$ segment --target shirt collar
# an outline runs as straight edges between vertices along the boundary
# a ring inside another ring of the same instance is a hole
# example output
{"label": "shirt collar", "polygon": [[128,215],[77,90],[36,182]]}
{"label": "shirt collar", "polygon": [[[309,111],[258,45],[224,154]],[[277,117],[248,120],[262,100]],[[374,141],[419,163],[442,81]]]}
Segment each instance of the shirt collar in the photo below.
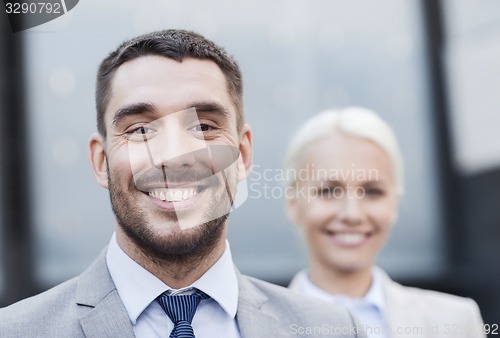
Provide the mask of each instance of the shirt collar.
{"label": "shirt collar", "polygon": [[[176,291],[164,283],[129,257],[118,245],[115,234],[113,234],[108,247],[106,258],[109,271],[117,290],[130,318],[131,322],[135,325],[139,316],[159,295],[168,290]],[[235,269],[233,263],[229,244],[226,239],[226,247],[223,254],[207,272],[191,285],[188,288],[194,287],[204,292],[217,302],[230,317],[234,318],[236,314],[238,299],[238,284]]]}
{"label": "shirt collar", "polygon": [[299,292],[313,296],[317,298],[328,300],[334,302],[348,303],[353,304],[361,302],[375,306],[384,315],[386,306],[381,273],[380,269],[377,267],[372,268],[372,282],[368,291],[364,297],[360,298],[353,298],[343,295],[333,295],[323,290],[312,283],[309,278],[306,270],[300,271],[297,275],[292,283],[294,288]]}
{"label": "shirt collar", "polygon": [[386,307],[385,298],[382,280],[383,278],[381,274],[380,268],[374,267],[372,270],[372,283],[367,293],[364,297],[364,299],[366,302],[375,306],[384,314]]}

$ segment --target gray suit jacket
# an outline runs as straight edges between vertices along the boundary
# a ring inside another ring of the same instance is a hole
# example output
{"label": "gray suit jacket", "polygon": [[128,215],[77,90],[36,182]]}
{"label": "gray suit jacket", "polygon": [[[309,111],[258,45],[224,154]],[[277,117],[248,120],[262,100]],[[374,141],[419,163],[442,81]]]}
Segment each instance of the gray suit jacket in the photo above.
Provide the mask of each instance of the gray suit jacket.
{"label": "gray suit jacket", "polygon": [[[0,310],[0,337],[134,337],[133,329],[125,308],[108,271],[104,251],[91,266],[79,276],[63,283],[39,295],[26,299]],[[239,291],[238,309],[236,318],[242,338],[313,337],[365,337],[355,333],[355,324],[350,314],[344,308],[336,307],[329,304],[296,295],[285,289],[238,273]]]}
{"label": "gray suit jacket", "polygon": [[[417,337],[422,338],[486,338],[479,308],[474,300],[444,293],[403,286],[391,279],[383,270],[383,287],[385,292],[389,319],[394,331],[393,338]],[[409,330],[413,334],[407,334]]]}
{"label": "gray suit jacket", "polygon": [[[403,286],[395,282],[380,268],[376,268],[382,277],[382,286],[385,298],[387,315],[387,321],[390,327],[388,337],[394,338],[485,338],[482,318],[477,304],[471,299],[433,291]],[[303,287],[299,278],[295,277],[289,287],[296,292],[305,293],[306,291]]]}

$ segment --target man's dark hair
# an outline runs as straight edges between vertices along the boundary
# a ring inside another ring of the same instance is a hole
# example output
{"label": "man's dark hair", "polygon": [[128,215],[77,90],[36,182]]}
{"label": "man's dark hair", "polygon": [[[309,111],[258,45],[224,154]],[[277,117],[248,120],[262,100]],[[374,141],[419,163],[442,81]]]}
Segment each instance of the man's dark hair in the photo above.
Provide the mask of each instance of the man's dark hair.
{"label": "man's dark hair", "polygon": [[225,76],[228,90],[236,109],[237,128],[240,132],[244,122],[242,104],[242,84],[241,73],[235,60],[220,47],[211,41],[196,33],[190,31],[170,29],[146,34],[124,42],[120,46],[101,62],[97,73],[96,90],[97,128],[102,136],[106,137],[106,129],[104,121],[104,115],[110,98],[111,84],[114,74],[123,63],[143,56],[152,55],[163,56],[180,62],[187,57],[210,60],[216,63]]}

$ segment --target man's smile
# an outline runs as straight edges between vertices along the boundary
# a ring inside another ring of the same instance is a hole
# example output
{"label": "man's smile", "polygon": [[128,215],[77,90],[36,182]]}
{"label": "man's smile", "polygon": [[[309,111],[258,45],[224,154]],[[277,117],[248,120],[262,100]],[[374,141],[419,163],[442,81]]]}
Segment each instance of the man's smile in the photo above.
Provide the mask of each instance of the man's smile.
{"label": "man's smile", "polygon": [[170,202],[177,202],[189,199],[198,193],[198,187],[190,187],[188,188],[160,189],[156,189],[148,192],[149,196],[163,201]]}

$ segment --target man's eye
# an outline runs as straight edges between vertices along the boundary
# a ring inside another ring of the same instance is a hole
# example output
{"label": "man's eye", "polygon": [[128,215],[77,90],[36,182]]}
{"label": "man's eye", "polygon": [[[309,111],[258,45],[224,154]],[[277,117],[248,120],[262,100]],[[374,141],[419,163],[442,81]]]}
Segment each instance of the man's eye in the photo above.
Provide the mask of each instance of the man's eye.
{"label": "man's eye", "polygon": [[137,128],[127,131],[127,134],[132,135],[143,135],[152,133],[154,131],[150,128],[144,127],[141,127]]}
{"label": "man's eye", "polygon": [[211,125],[207,124],[205,124],[201,123],[191,128],[192,131],[201,132],[207,132],[215,130],[219,129]]}
{"label": "man's eye", "polygon": [[140,141],[145,139],[143,138],[149,138],[154,135],[153,134],[155,130],[147,127],[141,126],[142,127],[132,128],[129,130],[125,131],[125,135],[129,141]]}

